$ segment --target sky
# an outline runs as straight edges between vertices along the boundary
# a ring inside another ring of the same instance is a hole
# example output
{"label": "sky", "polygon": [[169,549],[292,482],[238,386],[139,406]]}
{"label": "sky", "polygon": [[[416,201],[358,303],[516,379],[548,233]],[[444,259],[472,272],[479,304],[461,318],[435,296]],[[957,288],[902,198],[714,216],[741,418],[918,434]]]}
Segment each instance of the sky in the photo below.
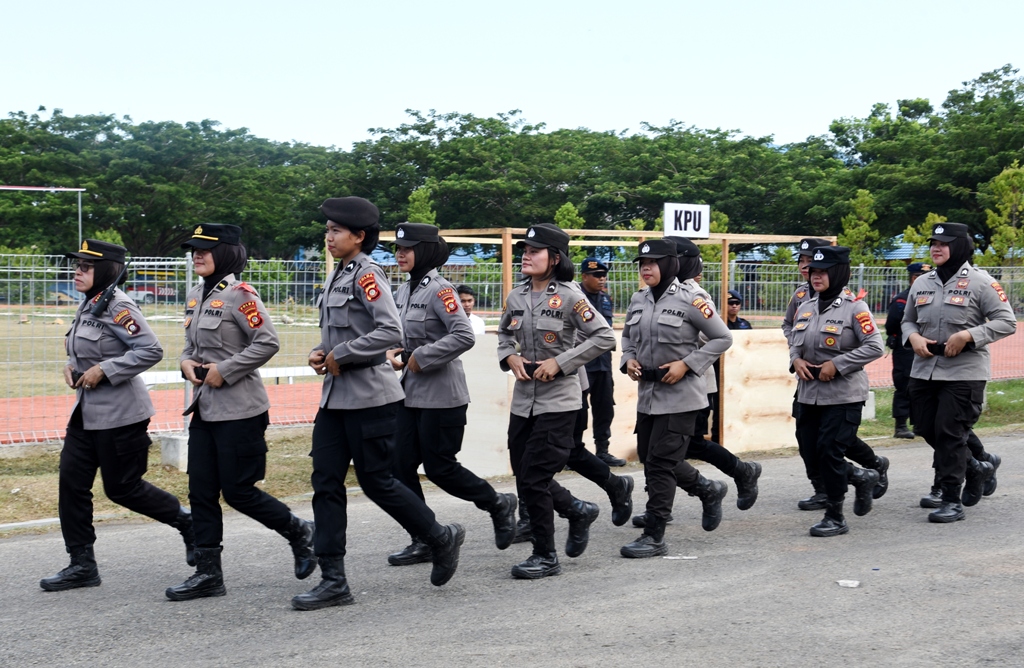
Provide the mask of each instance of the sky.
{"label": "sky", "polygon": [[1024,67],[1024,1],[949,2],[945,0],[714,2],[524,0],[502,3],[457,0],[373,1],[124,2],[51,0],[44,4],[0,0],[0,113],[60,108],[67,115],[100,113],[129,116],[137,122],[218,120],[224,128],[245,127],[258,137],[350,149],[353,143],[372,138],[369,128],[394,128],[409,120],[405,110],[470,113],[486,117],[518,108],[527,122],[548,127],[636,133],[644,121],[658,127],[674,120],[701,128],[732,130],[784,144],[827,133],[833,118],[866,116],[875,103],[925,96],[938,108],[949,90],[1007,63]]}

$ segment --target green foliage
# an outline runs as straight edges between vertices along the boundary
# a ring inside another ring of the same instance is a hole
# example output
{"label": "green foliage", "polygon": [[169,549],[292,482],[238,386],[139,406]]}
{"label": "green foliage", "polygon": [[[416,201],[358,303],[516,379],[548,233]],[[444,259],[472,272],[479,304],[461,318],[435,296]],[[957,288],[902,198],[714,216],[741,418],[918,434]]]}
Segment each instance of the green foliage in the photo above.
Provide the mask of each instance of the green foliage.
{"label": "green foliage", "polygon": [[913,244],[913,251],[911,261],[926,261],[930,257],[928,251],[929,241],[934,225],[943,222],[947,222],[947,217],[929,212],[925,218],[924,222],[917,226],[908,226],[903,233],[903,240],[904,242]]}
{"label": "green foliage", "polygon": [[[729,232],[729,216],[722,212],[716,210],[712,210],[711,214],[710,233],[723,234]],[[722,258],[722,247],[718,244],[703,244],[699,246],[704,263],[720,263]],[[735,252],[730,252],[730,260],[734,260],[736,256]]]}
{"label": "green foliage", "polygon": [[981,259],[986,265],[1014,265],[1021,264],[1021,250],[1024,246],[1024,225],[1021,220],[1024,216],[1024,169],[1017,160],[982,187],[983,201],[992,208],[986,208],[986,223],[991,232],[990,246]]}
{"label": "green foliage", "polygon": [[[554,217],[554,223],[560,228],[564,230],[583,229],[586,222],[579,214],[578,210],[574,204],[567,202],[556,211]],[[575,263],[580,262],[592,252],[591,247],[570,246],[570,258]],[[582,240],[585,237],[575,237]]]}
{"label": "green foliage", "polygon": [[874,199],[869,191],[861,189],[857,191],[856,196],[848,202],[851,212],[842,218],[842,231],[838,236],[839,245],[849,247],[851,265],[855,266],[861,264],[871,265],[877,262],[880,240],[880,232],[873,226],[878,217],[874,210]]}
{"label": "green foliage", "polygon": [[776,246],[773,251],[770,257],[769,264],[781,265],[790,264],[796,264],[793,254],[793,250],[786,246]]}
{"label": "green foliage", "polygon": [[120,234],[117,230],[110,229],[106,230],[99,230],[95,232],[91,238],[102,241],[119,245],[124,246],[124,243]]}
{"label": "green foliage", "polygon": [[409,204],[407,218],[408,222],[435,225],[436,215],[433,209],[433,203],[430,198],[433,188],[433,183],[428,180],[428,183],[413,191],[408,198]]}

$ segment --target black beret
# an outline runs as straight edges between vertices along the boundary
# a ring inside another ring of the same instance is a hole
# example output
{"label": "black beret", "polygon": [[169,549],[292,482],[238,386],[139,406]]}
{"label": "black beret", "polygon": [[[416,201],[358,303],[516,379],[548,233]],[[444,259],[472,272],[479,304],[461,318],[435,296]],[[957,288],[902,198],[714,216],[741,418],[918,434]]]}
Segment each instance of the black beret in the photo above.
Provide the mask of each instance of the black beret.
{"label": "black beret", "polygon": [[928,272],[932,269],[931,265],[924,263],[916,262],[908,265],[907,270],[909,274],[923,274]]}
{"label": "black beret", "polygon": [[330,220],[353,231],[374,227],[379,221],[379,210],[374,204],[361,197],[349,196],[351,197],[332,198],[325,200],[320,208],[321,212]]}
{"label": "black beret", "polygon": [[827,269],[838,264],[849,264],[851,260],[849,259],[850,249],[846,247],[836,246],[824,246],[816,248],[812,257],[812,261],[809,265],[810,268],[819,269]]}
{"label": "black beret", "polygon": [[606,273],[609,271],[608,266],[594,256],[587,256],[581,263],[580,268],[581,274]]}
{"label": "black beret", "polygon": [[638,246],[638,256],[632,260],[636,262],[643,258],[658,259],[666,257],[678,257],[676,241],[671,238],[662,238],[642,242]]}
{"label": "black beret", "polygon": [[672,237],[675,243],[678,256],[681,257],[700,257],[700,250],[698,246],[688,238],[684,237]]}
{"label": "black beret", "polygon": [[416,245],[421,242],[432,242],[436,243],[440,241],[439,228],[433,225],[405,222],[397,225],[395,245],[406,247],[411,247]]}
{"label": "black beret", "polygon": [[798,255],[805,256],[812,256],[814,249],[824,246],[830,246],[831,242],[828,240],[820,238],[805,238],[800,241],[798,251]]}
{"label": "black beret", "polygon": [[969,229],[966,224],[944,222],[936,224],[933,228],[932,234],[928,240],[935,240],[948,243],[957,238],[965,238],[970,239]]}
{"label": "black beret", "polygon": [[81,247],[79,251],[65,254],[66,258],[74,258],[97,261],[104,260],[125,263],[126,248],[116,244],[92,239],[87,239],[82,241]]}
{"label": "black beret", "polygon": [[568,256],[569,250],[569,235],[554,224],[548,223],[541,223],[528,228],[525,238],[516,243],[517,248],[522,248],[526,245],[538,248],[553,248]]}
{"label": "black beret", "polygon": [[210,224],[201,225],[196,227],[191,238],[180,246],[184,249],[190,248],[209,249],[221,244],[239,245],[241,241],[241,228],[235,225],[227,224]]}

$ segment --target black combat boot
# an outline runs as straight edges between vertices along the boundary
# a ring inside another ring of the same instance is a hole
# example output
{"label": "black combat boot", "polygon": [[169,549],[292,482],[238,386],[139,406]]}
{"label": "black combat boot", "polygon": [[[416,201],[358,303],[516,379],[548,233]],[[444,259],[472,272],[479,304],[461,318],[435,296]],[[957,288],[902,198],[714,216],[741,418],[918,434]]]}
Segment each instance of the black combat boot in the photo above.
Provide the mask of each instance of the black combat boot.
{"label": "black combat boot", "polygon": [[193,528],[192,516],[189,510],[181,506],[179,512],[175,520],[169,525],[179,531],[185,544],[187,565],[194,567],[196,563],[194,555],[195,545],[195,540]]}
{"label": "black combat boot", "polygon": [[913,431],[908,428],[907,422],[907,418],[896,418],[895,423],[896,421],[895,427],[894,438],[911,439],[915,438]]}
{"label": "black combat boot", "polygon": [[624,467],[628,462],[624,459],[616,457],[609,452],[609,444],[605,443],[603,444],[595,444],[596,454],[597,457],[606,464],[611,467]]}
{"label": "black combat boot", "polygon": [[632,476],[618,476],[611,474],[604,486],[612,506],[612,521],[614,526],[621,526],[629,520],[633,507],[632,497],[635,481]]}
{"label": "black combat boot", "polygon": [[847,476],[849,484],[855,488],[854,514],[858,516],[866,515],[871,511],[875,488],[880,478],[878,471],[871,469],[863,469],[847,464]]}
{"label": "black combat boot", "polygon": [[432,552],[430,546],[419,537],[412,537],[411,544],[399,551],[388,555],[387,559],[389,563],[394,566],[402,566],[428,562],[432,560]]}
{"label": "black combat boot", "polygon": [[810,497],[800,500],[797,505],[799,509],[808,511],[819,510],[826,508],[827,498],[822,481],[816,478],[812,478],[811,482],[815,493]]}
{"label": "black combat boot", "polygon": [[700,499],[703,505],[702,520],[702,528],[706,531],[713,531],[718,528],[722,519],[722,502],[728,491],[727,483],[715,480],[709,480],[700,474],[697,481],[693,487],[685,490],[690,496],[694,496]]}
{"label": "black combat boot", "polygon": [[454,575],[458,567],[460,550],[465,538],[465,530],[459,523],[452,524],[442,527],[443,532],[441,536],[427,538],[432,549],[432,558],[433,566],[430,578],[431,583],[436,586],[441,586],[447,583]]}
{"label": "black combat boot", "polygon": [[299,610],[314,610],[334,606],[348,605],[354,603],[345,575],[344,564],[344,558],[339,556],[321,556],[318,560],[321,572],[321,582],[312,590],[294,597],[291,602],[294,609]]}
{"label": "black combat boot", "polygon": [[517,498],[515,494],[507,493],[498,493],[496,501],[488,510],[491,517],[495,536],[495,544],[499,550],[505,550],[512,544],[517,535],[516,514]]}
{"label": "black combat boot", "polygon": [[549,539],[546,545],[535,544],[533,553],[524,561],[512,567],[511,574],[515,579],[538,579],[546,577],[560,575],[561,569],[557,555],[553,547],[553,539]]}
{"label": "black combat boot", "polygon": [[871,468],[879,474],[879,479],[873,490],[873,498],[877,500],[881,498],[887,491],[889,485],[888,474],[888,470],[890,463],[887,457],[880,456],[876,456],[876,463]]}
{"label": "black combat boot", "polygon": [[965,513],[961,504],[961,489],[959,485],[942,485],[942,501],[939,508],[928,514],[928,521],[936,523],[949,523],[965,519]]}
{"label": "black combat boot", "polygon": [[199,547],[195,548],[196,572],[180,585],[167,588],[165,594],[171,601],[182,601],[205,597],[218,597],[226,594],[221,563],[222,546],[215,547]]}
{"label": "black combat boot", "polygon": [[920,503],[920,507],[925,508],[939,508],[942,504],[942,491],[940,486],[937,484],[932,486],[929,494],[921,498]]}
{"label": "black combat boot", "polygon": [[[637,528],[645,528],[646,524],[646,513],[632,517],[632,525]],[[666,524],[671,524],[674,520],[673,516],[670,513],[665,520]]]}
{"label": "black combat boot", "polygon": [[828,501],[823,519],[818,523],[812,526],[809,531],[811,536],[820,537],[829,537],[848,533],[849,529],[843,514],[843,509],[844,499],[836,501]]}
{"label": "black combat boot", "polygon": [[512,543],[519,543],[531,541],[533,537],[528,510],[524,501],[520,498],[518,502],[518,507],[519,518],[516,527],[516,533]]}
{"label": "black combat boot", "polygon": [[962,504],[969,507],[977,504],[981,499],[983,495],[985,484],[995,472],[993,465],[986,461],[982,462],[972,457],[967,461],[966,480],[963,488],[962,499]]}
{"label": "black combat boot", "polygon": [[625,558],[649,558],[667,554],[667,546],[663,540],[666,524],[665,520],[657,518],[650,513],[646,513],[644,533],[637,539],[621,548],[619,553]]}
{"label": "black combat boot", "polygon": [[754,505],[758,497],[758,480],[762,472],[762,465],[756,462],[747,462],[739,461],[732,475],[737,487],[737,497],[736,504],[738,509],[742,511],[749,509]]}
{"label": "black combat boot", "polygon": [[566,556],[573,558],[583,555],[589,541],[589,527],[598,518],[600,510],[596,504],[578,499],[574,499],[571,508],[565,515],[569,522],[568,533],[565,549]]}
{"label": "black combat boot", "polygon": [[1001,463],[1001,459],[999,456],[992,453],[985,453],[986,461],[993,466],[993,470],[991,475],[986,481],[984,487],[983,496],[990,496],[995,492],[997,487],[996,472]]}
{"label": "black combat boot", "polygon": [[293,553],[295,577],[301,580],[309,577],[315,570],[317,564],[313,546],[315,526],[313,522],[304,520],[292,514],[289,524],[280,534],[288,540]]}
{"label": "black combat boot", "polygon": [[47,591],[62,591],[76,588],[100,586],[101,582],[92,545],[68,547],[67,551],[70,555],[70,564],[55,575],[41,580],[40,587]]}

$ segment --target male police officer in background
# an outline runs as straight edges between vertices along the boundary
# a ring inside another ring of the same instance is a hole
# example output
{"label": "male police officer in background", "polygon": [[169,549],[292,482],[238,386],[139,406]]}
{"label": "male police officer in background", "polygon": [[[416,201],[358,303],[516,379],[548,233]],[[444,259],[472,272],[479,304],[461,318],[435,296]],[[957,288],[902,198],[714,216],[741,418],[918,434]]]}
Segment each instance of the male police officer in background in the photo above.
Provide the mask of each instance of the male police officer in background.
{"label": "male police officer in background", "polygon": [[[616,457],[609,452],[609,446],[612,420],[614,416],[614,385],[612,376],[611,353],[609,350],[585,365],[589,388],[583,391],[583,403],[574,433],[578,445],[582,444],[583,434],[587,426],[588,416],[588,406],[593,409],[593,434],[597,457],[610,466],[620,467],[626,465],[626,460]],[[587,257],[581,264],[581,286],[586,297],[611,327],[613,316],[613,304],[605,291],[609,267],[594,257]]]}
{"label": "male police officer in background", "polygon": [[916,262],[907,266],[910,283],[908,287],[894,297],[889,306],[885,327],[887,338],[886,345],[892,350],[892,378],[895,388],[892,404],[892,414],[895,421],[895,438],[914,439],[914,432],[907,427],[907,421],[910,415],[910,400],[908,388],[914,357],[913,350],[902,346],[901,322],[905,311],[907,297],[914,282],[921,275],[931,271],[931,265]]}

